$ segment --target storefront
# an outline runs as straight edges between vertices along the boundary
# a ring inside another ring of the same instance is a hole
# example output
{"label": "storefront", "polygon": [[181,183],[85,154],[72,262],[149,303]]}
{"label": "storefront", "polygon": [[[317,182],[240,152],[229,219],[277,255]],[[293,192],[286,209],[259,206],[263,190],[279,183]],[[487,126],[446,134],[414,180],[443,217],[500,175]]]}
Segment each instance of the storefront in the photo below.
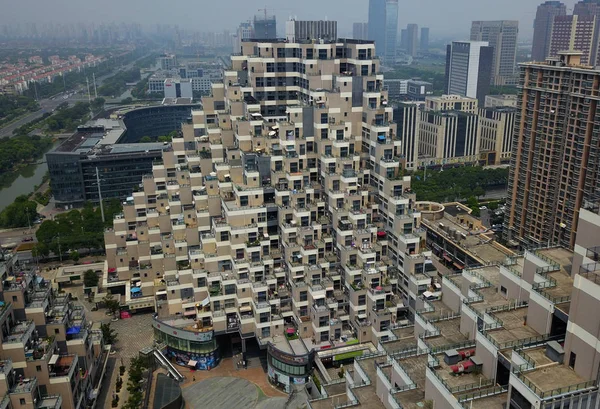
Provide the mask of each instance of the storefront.
{"label": "storefront", "polygon": [[291,390],[290,385],[302,385],[308,382],[311,374],[314,361],[314,351],[304,355],[295,355],[284,352],[276,348],[273,344],[269,344],[267,349],[268,357],[268,377],[270,382],[277,387],[284,390],[289,393]]}
{"label": "storefront", "polygon": [[216,367],[219,364],[220,358],[219,350],[213,330],[193,330],[194,321],[180,318],[169,320],[161,321],[156,318],[153,320],[154,336],[156,341],[166,345],[165,355],[179,365],[199,370],[209,370]]}

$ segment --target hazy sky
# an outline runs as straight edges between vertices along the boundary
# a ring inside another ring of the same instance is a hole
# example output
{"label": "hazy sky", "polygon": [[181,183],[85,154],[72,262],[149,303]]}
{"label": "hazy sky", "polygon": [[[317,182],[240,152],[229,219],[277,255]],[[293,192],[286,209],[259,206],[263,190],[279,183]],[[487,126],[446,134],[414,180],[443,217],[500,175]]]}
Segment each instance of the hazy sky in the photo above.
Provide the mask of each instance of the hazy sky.
{"label": "hazy sky", "polygon": [[[150,24],[161,22],[168,24],[178,24],[183,28],[196,28],[200,31],[213,31],[234,28],[240,22],[252,16],[265,6],[277,15],[279,22],[295,15],[300,19],[334,19],[339,21],[339,30],[342,35],[350,31],[352,22],[367,21],[368,0],[281,0],[275,1],[237,0],[53,0],[0,0],[0,22],[5,23],[41,21],[66,22],[93,21],[129,21]],[[472,20],[515,19],[520,21],[521,38],[531,38],[536,7],[543,0],[400,0],[399,25],[403,28],[408,22],[431,27],[431,36],[455,34],[466,36]],[[566,0],[567,7],[572,7],[576,0]]]}

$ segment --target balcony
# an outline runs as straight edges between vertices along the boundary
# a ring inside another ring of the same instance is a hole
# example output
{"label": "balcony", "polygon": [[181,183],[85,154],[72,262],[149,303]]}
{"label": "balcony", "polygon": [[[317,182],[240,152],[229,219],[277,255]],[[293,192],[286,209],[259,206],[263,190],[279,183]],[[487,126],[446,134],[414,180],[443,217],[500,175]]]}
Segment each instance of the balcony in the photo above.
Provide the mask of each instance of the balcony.
{"label": "balcony", "polygon": [[35,329],[35,325],[33,321],[25,321],[27,322],[22,322],[14,326],[11,330],[10,334],[5,338],[4,343],[9,344],[17,343],[21,343],[25,344]]}
{"label": "balcony", "polygon": [[50,369],[49,367],[50,375],[50,383],[54,383],[53,379],[66,377],[70,379],[72,378],[77,366],[77,355],[66,355],[58,357],[55,363],[50,362]]}
{"label": "balcony", "polygon": [[13,386],[9,393],[12,394],[30,394],[37,389],[38,383],[37,378],[26,378],[21,380]]}

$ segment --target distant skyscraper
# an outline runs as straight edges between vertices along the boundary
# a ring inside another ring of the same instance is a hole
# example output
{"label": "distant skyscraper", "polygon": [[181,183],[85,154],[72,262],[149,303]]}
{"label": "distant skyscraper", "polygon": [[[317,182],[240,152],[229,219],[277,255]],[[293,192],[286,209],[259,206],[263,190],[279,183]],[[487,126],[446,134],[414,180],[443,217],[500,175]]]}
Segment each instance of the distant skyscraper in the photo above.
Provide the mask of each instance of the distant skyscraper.
{"label": "distant skyscraper", "polygon": [[375,41],[377,55],[381,56],[391,61],[395,60],[397,44],[398,18],[398,0],[369,0],[369,19],[368,23],[369,39]]}
{"label": "distant skyscraper", "polygon": [[579,15],[556,16],[554,17],[553,30],[550,45],[549,56],[556,57],[560,51],[576,50],[581,52],[581,63],[585,65],[592,64],[595,45],[594,34],[596,20],[596,16]]}
{"label": "distant skyscraper", "polygon": [[417,24],[407,24],[407,45],[406,50],[408,55],[413,56],[417,56],[418,46],[419,45],[418,38],[419,30]]}
{"label": "distant skyscraper", "polygon": [[254,35],[255,39],[276,39],[277,37],[276,16],[258,15],[254,19]]}
{"label": "distant skyscraper", "polygon": [[478,99],[480,105],[484,105],[485,97],[489,93],[491,78],[491,72],[494,49],[489,46],[487,42],[475,41],[456,41],[447,46],[446,67],[446,92],[449,94],[454,94]]}
{"label": "distant skyscraper", "polygon": [[253,38],[254,33],[252,24],[249,20],[248,22],[244,22],[240,24],[235,35],[234,42],[234,53],[236,54],[241,53],[241,44],[243,40],[249,39]]}
{"label": "distant skyscraper", "polygon": [[286,37],[289,42],[297,42],[309,39],[314,39],[333,40],[337,39],[337,21],[327,21],[323,20],[315,21],[302,21],[293,19],[286,22]]}
{"label": "distant skyscraper", "polygon": [[532,61],[544,61],[549,54],[554,20],[555,16],[562,16],[566,15],[566,5],[559,1],[547,1],[538,6],[536,16],[534,22],[534,28],[532,54]]}
{"label": "distant skyscraper", "polygon": [[512,85],[516,83],[516,62],[518,27],[518,21],[506,20],[498,21],[473,21],[471,29],[471,41],[487,41],[490,46],[494,48],[494,54],[492,72],[492,84],[500,86],[505,85]]}
{"label": "distant skyscraper", "polygon": [[420,50],[424,52],[427,52],[429,48],[429,28],[425,27],[421,27],[420,46]]}
{"label": "distant skyscraper", "polygon": [[359,22],[353,24],[353,37],[354,39],[365,40],[369,39],[368,24],[369,23],[363,23]]}
{"label": "distant skyscraper", "polygon": [[401,29],[400,38],[400,48],[405,51],[406,51],[407,47],[407,29]]}

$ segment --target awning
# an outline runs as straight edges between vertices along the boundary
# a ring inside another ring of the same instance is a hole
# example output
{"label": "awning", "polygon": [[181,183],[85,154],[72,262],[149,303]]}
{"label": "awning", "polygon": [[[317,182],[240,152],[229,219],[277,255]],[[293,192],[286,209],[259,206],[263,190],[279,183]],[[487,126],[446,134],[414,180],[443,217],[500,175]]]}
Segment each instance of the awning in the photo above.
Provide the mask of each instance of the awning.
{"label": "awning", "polygon": [[59,358],[59,355],[57,354],[53,354],[50,359],[48,363],[51,365],[55,365]]}
{"label": "awning", "polygon": [[132,287],[130,290],[131,293],[137,293],[141,292],[141,288],[137,287]]}
{"label": "awning", "polygon": [[252,308],[249,306],[243,306],[245,307],[241,307],[240,306],[239,311],[243,313],[244,312],[248,312],[252,311]]}
{"label": "awning", "polygon": [[267,134],[270,136],[274,136],[276,135],[276,131],[271,131]]}
{"label": "awning", "polygon": [[117,269],[115,268],[109,268],[108,271],[108,273],[113,273],[117,271]]}
{"label": "awning", "polygon": [[67,329],[66,334],[68,335],[72,335],[80,333],[81,329],[81,327],[79,326],[75,326]]}
{"label": "awning", "polygon": [[140,281],[136,283],[136,287],[141,287],[142,286],[142,282]]}
{"label": "awning", "polygon": [[225,178],[229,178],[232,176],[229,174],[225,174],[224,176]]}
{"label": "awning", "polygon": [[157,296],[161,295],[165,295],[168,293],[164,290],[160,290],[162,291],[157,291],[156,294]]}
{"label": "awning", "polygon": [[452,260],[450,256],[446,254],[445,255],[444,253],[443,258],[449,262],[453,261]]}
{"label": "awning", "polygon": [[188,363],[188,366],[192,367],[196,367],[197,363],[198,362],[194,360],[190,360]]}
{"label": "awning", "polygon": [[287,328],[286,331],[287,334],[295,334],[296,332],[297,331],[293,328]]}
{"label": "awning", "polygon": [[382,231],[378,231],[380,232],[377,232],[377,236],[380,237],[384,237],[386,236],[386,232]]}
{"label": "awning", "polygon": [[186,310],[183,315],[185,316],[189,316],[196,315],[196,311],[194,310]]}
{"label": "awning", "polygon": [[465,267],[462,264],[455,262],[452,264],[458,269],[462,269]]}
{"label": "awning", "polygon": [[210,297],[206,297],[203,301],[202,299],[201,306],[203,306],[203,307],[209,304],[210,302]]}
{"label": "awning", "polygon": [[368,316],[364,313],[361,313],[357,314],[357,316],[359,319],[363,319],[367,317]]}
{"label": "awning", "polygon": [[425,291],[422,295],[426,298],[432,297],[433,295],[433,293],[428,291]]}
{"label": "awning", "polygon": [[251,116],[254,117],[261,117],[263,116],[259,113],[252,113]]}

